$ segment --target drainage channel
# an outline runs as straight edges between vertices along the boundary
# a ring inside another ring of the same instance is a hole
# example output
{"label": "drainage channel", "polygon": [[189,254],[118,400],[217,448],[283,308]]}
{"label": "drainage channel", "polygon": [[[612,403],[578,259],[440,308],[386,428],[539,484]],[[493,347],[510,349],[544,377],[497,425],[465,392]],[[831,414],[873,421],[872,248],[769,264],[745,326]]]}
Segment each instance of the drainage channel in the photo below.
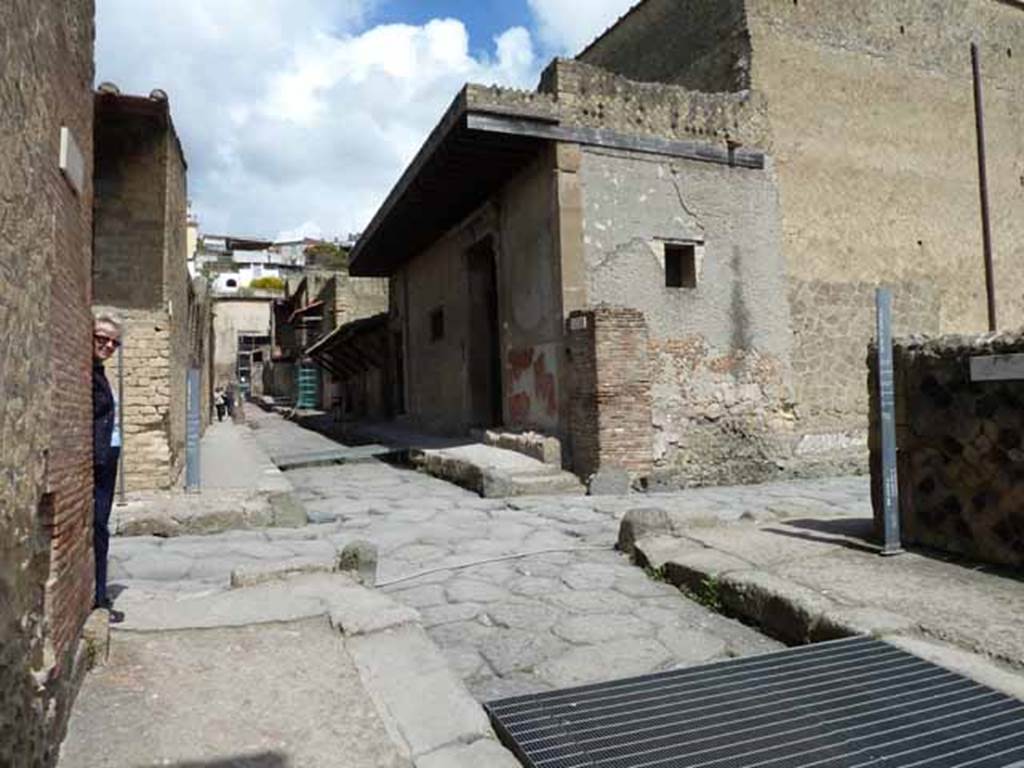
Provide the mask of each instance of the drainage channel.
{"label": "drainage channel", "polygon": [[490,702],[484,705],[501,739],[527,768],[842,768],[933,766],[937,768],[1006,768],[1024,762],[1024,703],[879,641],[856,637],[600,684]]}

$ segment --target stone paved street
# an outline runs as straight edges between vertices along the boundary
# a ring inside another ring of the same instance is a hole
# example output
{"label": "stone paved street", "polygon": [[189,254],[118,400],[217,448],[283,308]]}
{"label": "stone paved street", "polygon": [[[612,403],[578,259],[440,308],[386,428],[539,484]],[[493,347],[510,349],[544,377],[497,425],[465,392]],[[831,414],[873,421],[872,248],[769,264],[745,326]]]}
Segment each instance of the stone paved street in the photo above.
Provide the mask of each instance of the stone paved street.
{"label": "stone paved street", "polygon": [[[285,473],[315,523],[304,528],[230,532],[203,537],[117,539],[112,546],[112,576],[126,591],[121,602],[127,609],[147,592],[173,590],[185,593],[227,589],[231,570],[240,566],[259,567],[296,559],[330,564],[339,548],[358,538],[378,545],[380,588],[421,612],[424,625],[477,698],[484,699],[626,676],[721,658],[767,651],[779,646],[745,625],[722,617],[685,598],[675,588],[653,580],[612,548],[621,516],[630,508],[657,506],[700,517],[736,518],[771,514],[773,508],[799,511],[804,504],[826,505],[838,512],[864,513],[867,481],[858,478],[730,489],[719,488],[649,496],[486,499],[426,475],[373,460],[300,469]],[[272,435],[276,450],[297,453],[313,443],[303,429],[275,418],[254,434]]]}

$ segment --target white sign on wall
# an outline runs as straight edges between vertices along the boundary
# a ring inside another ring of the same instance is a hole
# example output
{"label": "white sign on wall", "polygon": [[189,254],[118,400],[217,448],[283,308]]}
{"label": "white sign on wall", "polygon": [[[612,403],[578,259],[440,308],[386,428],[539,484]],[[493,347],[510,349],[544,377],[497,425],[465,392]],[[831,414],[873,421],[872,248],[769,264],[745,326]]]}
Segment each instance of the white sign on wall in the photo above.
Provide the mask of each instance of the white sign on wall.
{"label": "white sign on wall", "polygon": [[60,128],[60,144],[59,167],[64,177],[77,195],[81,195],[83,191],[85,182],[85,167],[84,160],[81,150],[67,125]]}
{"label": "white sign on wall", "polygon": [[1024,380],[1024,354],[1008,354],[1004,355],[980,356],[970,358],[970,372],[972,381],[989,381]]}

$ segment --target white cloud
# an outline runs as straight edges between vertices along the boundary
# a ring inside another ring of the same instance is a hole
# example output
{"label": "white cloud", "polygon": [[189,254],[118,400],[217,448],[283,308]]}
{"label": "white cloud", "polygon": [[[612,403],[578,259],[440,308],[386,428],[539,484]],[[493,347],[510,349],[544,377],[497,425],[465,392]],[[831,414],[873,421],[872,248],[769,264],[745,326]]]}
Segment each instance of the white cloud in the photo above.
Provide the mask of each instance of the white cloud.
{"label": "white cloud", "polygon": [[537,23],[540,40],[553,54],[572,56],[578,53],[634,5],[639,0],[528,0],[529,7]]}
{"label": "white cloud", "polygon": [[147,93],[156,86],[168,91],[173,116],[189,162],[189,191],[204,231],[271,236],[285,231],[343,236],[364,227],[464,81],[531,87],[540,68],[528,30],[513,27],[494,39],[493,54],[472,56],[466,27],[456,19],[435,19],[421,26],[393,24],[361,29],[372,0],[216,0],[97,0],[97,81],[112,80],[126,93]]}

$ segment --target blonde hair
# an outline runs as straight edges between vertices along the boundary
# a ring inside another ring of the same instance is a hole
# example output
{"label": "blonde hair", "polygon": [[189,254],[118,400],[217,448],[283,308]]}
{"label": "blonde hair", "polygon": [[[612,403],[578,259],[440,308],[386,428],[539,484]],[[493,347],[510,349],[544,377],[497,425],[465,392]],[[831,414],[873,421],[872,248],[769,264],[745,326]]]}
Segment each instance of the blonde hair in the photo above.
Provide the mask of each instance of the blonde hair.
{"label": "blonde hair", "polygon": [[119,335],[123,333],[123,324],[117,317],[107,312],[94,312],[94,326],[99,325],[107,325],[116,329]]}

